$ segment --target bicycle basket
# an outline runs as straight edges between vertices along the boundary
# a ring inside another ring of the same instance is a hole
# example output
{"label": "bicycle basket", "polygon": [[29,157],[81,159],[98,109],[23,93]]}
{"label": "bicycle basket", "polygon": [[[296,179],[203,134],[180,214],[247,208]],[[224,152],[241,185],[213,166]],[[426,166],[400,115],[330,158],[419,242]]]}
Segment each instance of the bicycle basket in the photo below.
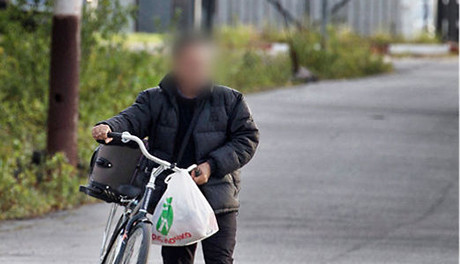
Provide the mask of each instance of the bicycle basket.
{"label": "bicycle basket", "polygon": [[[135,186],[140,181],[135,179],[143,174],[139,173],[142,154],[140,149],[128,146],[110,145],[99,145],[95,151],[91,159],[90,169],[88,183],[86,186],[80,186],[80,191],[98,199],[108,202],[120,202],[121,197],[135,198],[128,196],[133,196],[133,193],[139,194],[144,186]],[[131,191],[126,192],[127,189]],[[133,192],[133,189],[137,190]]]}

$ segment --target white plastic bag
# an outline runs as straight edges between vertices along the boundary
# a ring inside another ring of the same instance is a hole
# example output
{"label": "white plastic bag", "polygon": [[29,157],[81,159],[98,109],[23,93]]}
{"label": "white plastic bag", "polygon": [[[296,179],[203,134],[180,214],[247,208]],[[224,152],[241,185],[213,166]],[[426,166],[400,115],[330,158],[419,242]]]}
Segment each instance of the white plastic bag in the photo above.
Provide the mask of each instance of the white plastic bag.
{"label": "white plastic bag", "polygon": [[170,174],[165,181],[168,185],[166,192],[164,193],[155,209],[152,219],[152,243],[155,244],[171,246],[182,246],[192,244],[204,239],[212,235],[218,231],[218,227],[215,215],[211,207],[206,199],[190,176],[186,170]]}

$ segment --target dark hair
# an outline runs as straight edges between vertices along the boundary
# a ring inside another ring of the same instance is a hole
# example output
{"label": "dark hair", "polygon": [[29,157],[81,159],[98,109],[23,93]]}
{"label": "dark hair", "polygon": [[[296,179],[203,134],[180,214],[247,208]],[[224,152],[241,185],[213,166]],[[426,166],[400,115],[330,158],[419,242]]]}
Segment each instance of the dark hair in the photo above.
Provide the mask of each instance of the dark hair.
{"label": "dark hair", "polygon": [[209,36],[194,32],[182,32],[181,34],[176,36],[173,42],[171,51],[173,57],[177,57],[184,50],[189,47],[197,45],[210,45],[212,44],[212,40]]}

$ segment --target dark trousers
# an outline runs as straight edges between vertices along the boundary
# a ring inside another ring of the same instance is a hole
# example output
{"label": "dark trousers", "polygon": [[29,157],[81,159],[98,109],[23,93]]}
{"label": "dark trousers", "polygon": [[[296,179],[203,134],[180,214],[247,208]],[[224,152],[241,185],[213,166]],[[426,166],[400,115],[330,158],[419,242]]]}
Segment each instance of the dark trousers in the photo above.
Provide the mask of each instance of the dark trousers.
{"label": "dark trousers", "polygon": [[[212,236],[202,241],[201,240],[204,258],[206,264],[226,264],[233,263],[233,254],[236,241],[236,231],[237,227],[236,220],[237,212],[233,212],[216,215],[219,228],[218,232]],[[163,246],[162,250],[163,264],[193,264],[197,243],[183,247],[177,247]]]}

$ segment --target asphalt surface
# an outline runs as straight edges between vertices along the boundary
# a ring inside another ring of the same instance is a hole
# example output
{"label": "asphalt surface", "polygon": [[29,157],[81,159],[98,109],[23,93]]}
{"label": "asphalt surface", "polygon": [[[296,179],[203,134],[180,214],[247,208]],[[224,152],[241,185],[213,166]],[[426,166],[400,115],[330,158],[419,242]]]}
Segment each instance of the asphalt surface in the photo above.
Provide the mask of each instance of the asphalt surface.
{"label": "asphalt surface", "polygon": [[[237,246],[235,258],[237,263],[458,263],[458,62],[452,59],[432,60],[409,60],[396,62],[396,73],[381,76],[345,81],[330,81],[250,95],[247,97],[261,131],[261,144],[255,158],[244,170]],[[0,263],[96,263],[104,223],[108,208],[108,204],[94,204],[70,211],[54,213],[40,219],[4,222],[0,224]],[[152,246],[151,263],[159,263],[159,248]],[[201,253],[196,263],[202,263]]]}

